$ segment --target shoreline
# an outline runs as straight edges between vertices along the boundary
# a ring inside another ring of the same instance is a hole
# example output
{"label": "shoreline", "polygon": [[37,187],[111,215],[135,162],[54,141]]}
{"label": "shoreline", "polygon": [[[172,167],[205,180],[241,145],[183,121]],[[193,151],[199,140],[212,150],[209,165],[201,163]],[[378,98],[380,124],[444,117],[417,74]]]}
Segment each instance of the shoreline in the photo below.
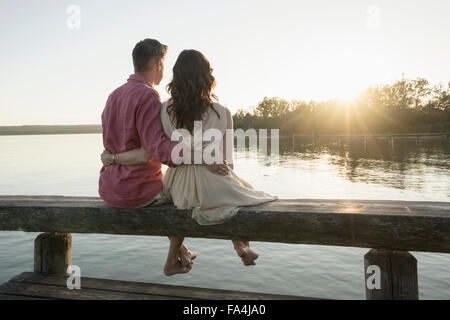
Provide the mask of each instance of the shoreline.
{"label": "shoreline", "polygon": [[[34,125],[12,126],[0,126],[0,136],[36,135],[50,135],[73,134],[102,134],[102,128],[101,124],[88,124],[86,125]],[[423,131],[425,127],[419,127],[399,132],[393,132],[396,130],[389,132],[376,132],[370,133],[366,132],[346,134],[336,133],[331,133],[323,132],[318,134],[319,137],[330,137],[349,136],[353,137],[362,136],[368,136],[366,137],[381,135],[385,136],[398,135],[450,135],[450,131],[440,128],[437,130],[430,129],[432,130]],[[282,138],[293,137],[294,135],[299,137],[304,136],[314,136],[314,133],[280,133],[279,137]],[[240,129],[238,126],[233,129]]]}
{"label": "shoreline", "polygon": [[81,125],[34,125],[12,126],[0,126],[0,136],[32,135],[43,135],[76,134],[93,134],[102,133],[102,128],[101,124],[85,124]]}

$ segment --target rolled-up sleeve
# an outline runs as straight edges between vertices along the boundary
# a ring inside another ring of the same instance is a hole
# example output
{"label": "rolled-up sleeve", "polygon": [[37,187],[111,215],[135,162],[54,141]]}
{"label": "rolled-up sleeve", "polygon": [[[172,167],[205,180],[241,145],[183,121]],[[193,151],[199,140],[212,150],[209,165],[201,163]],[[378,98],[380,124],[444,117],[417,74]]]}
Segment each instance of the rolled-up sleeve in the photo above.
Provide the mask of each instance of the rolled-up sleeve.
{"label": "rolled-up sleeve", "polygon": [[[179,142],[172,141],[167,137],[165,135],[162,126],[160,116],[160,112],[162,105],[159,97],[151,92],[149,94],[145,94],[142,98],[142,103],[138,108],[136,114],[136,127],[140,137],[142,147],[152,156],[162,163],[172,167],[176,166],[172,160],[171,156],[172,154],[172,150]],[[182,152],[180,152],[179,157],[182,158]],[[178,159],[172,159],[176,162]]]}

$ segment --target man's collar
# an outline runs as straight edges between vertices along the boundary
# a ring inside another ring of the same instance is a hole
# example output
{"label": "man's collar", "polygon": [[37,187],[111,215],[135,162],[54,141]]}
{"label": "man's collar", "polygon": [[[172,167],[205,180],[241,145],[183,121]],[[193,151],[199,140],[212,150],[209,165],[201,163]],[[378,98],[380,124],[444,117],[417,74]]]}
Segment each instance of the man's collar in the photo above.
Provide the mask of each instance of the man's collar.
{"label": "man's collar", "polygon": [[135,73],[135,74],[130,75],[127,81],[135,81],[143,83],[148,85],[152,87],[153,87],[142,75],[138,74]]}

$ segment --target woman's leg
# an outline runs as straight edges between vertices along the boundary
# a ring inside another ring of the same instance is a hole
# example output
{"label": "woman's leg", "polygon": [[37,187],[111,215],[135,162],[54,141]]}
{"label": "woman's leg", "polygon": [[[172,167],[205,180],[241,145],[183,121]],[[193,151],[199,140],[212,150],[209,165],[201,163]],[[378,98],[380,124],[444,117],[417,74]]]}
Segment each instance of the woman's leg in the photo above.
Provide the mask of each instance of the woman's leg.
{"label": "woman's leg", "polygon": [[183,265],[178,258],[179,252],[182,245],[183,245],[184,237],[176,237],[170,236],[170,244],[167,259],[164,268],[164,273],[168,276],[181,273],[186,273],[190,271],[192,267],[192,261],[187,265]]}
{"label": "woman's leg", "polygon": [[255,265],[255,261],[259,256],[258,254],[250,249],[249,242],[247,241],[232,240],[234,248],[238,255],[246,266]]}

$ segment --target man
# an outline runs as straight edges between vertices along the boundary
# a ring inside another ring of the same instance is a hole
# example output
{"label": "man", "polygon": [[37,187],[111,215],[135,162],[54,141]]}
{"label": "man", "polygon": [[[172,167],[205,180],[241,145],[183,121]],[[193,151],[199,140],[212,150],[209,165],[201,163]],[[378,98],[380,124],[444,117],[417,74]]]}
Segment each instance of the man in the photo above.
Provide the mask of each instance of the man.
{"label": "man", "polygon": [[[178,144],[164,135],[160,119],[161,100],[159,94],[153,87],[160,84],[164,74],[164,63],[167,50],[167,46],[154,39],[146,39],[136,44],[132,54],[135,73],[129,77],[126,83],[112,92],[108,98],[102,116],[103,142],[105,149],[112,153],[113,162],[117,153],[142,147],[153,158],[144,165],[125,166],[117,165],[103,166],[100,172],[99,187],[99,194],[106,203],[112,206],[122,208],[137,208],[153,204],[161,198],[162,182],[161,163],[172,166],[178,159],[171,160],[172,149]],[[183,244],[180,253],[183,264],[190,264],[190,258],[195,258],[195,254],[191,253]],[[228,170],[227,165],[214,164],[207,167],[211,172],[222,174],[227,174]]]}

